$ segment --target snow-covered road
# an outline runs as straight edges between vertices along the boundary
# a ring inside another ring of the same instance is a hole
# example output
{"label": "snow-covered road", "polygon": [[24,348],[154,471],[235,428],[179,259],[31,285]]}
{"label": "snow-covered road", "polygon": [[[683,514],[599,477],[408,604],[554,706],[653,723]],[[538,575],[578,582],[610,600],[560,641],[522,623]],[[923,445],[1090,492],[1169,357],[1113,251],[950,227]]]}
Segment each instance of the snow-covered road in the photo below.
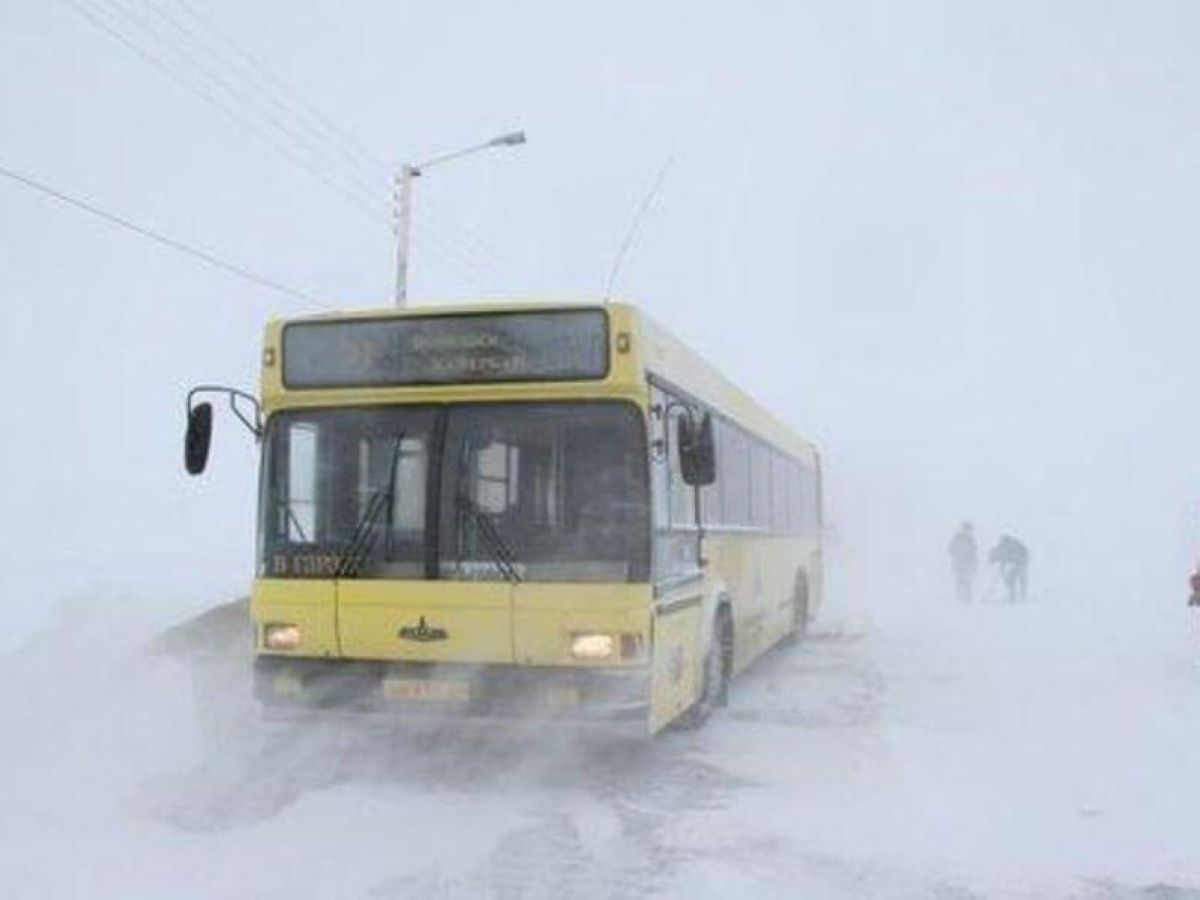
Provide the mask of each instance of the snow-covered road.
{"label": "snow-covered road", "polygon": [[241,611],[231,608],[163,636],[160,616],[139,603],[77,609],[69,625],[60,618],[4,662],[0,720],[5,738],[0,767],[0,864],[7,896],[494,897],[774,896],[787,897],[1200,897],[1200,666],[1187,613],[1061,604],[963,608],[898,602],[861,611],[832,607],[806,642],[773,653],[737,682],[730,707],[699,733],[672,733],[649,745],[576,734],[546,723],[520,731],[426,725],[388,732],[340,725],[274,734],[265,746],[246,692],[246,648]]}

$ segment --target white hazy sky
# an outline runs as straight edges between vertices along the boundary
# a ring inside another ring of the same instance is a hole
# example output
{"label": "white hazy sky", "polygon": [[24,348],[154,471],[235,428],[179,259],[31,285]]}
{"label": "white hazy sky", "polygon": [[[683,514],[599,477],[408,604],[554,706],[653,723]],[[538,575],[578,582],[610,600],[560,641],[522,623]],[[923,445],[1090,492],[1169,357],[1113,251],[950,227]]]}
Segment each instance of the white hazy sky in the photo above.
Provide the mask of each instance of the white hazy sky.
{"label": "white hazy sky", "polygon": [[[1104,597],[1162,607],[1180,603],[1200,528],[1200,464],[1195,406],[1200,160],[1200,7],[1187,2],[969,3],[237,3],[226,0],[0,2],[0,163],[337,304],[386,303],[392,275],[387,210],[389,168],[520,126],[530,143],[433,172],[419,184],[412,294],[418,297],[599,295],[630,218],[665,159],[676,159],[619,276],[618,293],[636,299],[789,421],[823,443],[830,473],[829,513],[845,543],[862,551],[849,577],[885,596],[895,580],[940,578],[945,543],[960,517],[973,518],[986,541],[1007,528],[1028,539],[1040,594],[1082,604]],[[219,420],[214,465],[204,483],[187,480],[180,467],[183,394],[197,380],[255,384],[260,326],[266,315],[304,311],[303,305],[149,244],[0,179],[0,376],[8,387],[0,470],[3,539],[17,566],[94,567],[135,579],[147,560],[190,581],[202,559],[207,582],[234,587],[249,578],[255,465],[252,444],[228,418]],[[261,95],[262,75],[211,61],[202,21],[214,22],[367,151],[273,129],[288,113]],[[187,91],[84,17],[82,7],[195,84],[189,57],[223,80],[205,89],[240,111],[240,124]],[[355,185],[376,218],[324,181]]]}

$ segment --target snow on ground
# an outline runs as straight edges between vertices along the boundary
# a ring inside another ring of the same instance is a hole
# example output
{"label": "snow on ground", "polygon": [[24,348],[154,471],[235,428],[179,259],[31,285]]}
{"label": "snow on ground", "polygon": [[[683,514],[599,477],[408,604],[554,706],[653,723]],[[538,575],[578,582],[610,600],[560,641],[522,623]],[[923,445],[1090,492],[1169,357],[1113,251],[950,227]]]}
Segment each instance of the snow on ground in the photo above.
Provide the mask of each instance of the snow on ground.
{"label": "snow on ground", "polygon": [[772,653],[736,683],[731,706],[699,733],[670,733],[654,743],[638,743],[542,724],[523,729],[427,724],[387,730],[345,724],[264,730],[246,694],[248,646],[242,608],[231,605],[164,634],[164,611],[150,599],[118,595],[58,611],[34,639],[5,654],[0,699],[0,863],[8,896],[505,897],[763,896],[768,897],[1200,897],[1200,672],[1194,623],[1183,609],[1056,602],[970,607],[892,600],[862,610],[833,604],[806,642]]}

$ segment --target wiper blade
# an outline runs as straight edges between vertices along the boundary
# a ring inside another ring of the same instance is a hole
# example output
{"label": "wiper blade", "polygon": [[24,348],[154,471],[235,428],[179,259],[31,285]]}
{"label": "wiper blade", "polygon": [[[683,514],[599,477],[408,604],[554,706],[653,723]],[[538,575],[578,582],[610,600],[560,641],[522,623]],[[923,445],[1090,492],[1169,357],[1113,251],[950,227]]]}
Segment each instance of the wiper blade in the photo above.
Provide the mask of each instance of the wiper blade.
{"label": "wiper blade", "polygon": [[341,557],[335,572],[336,577],[350,577],[357,576],[361,567],[374,545],[377,536],[376,523],[382,511],[388,504],[391,492],[388,487],[384,487],[377,490],[372,494],[349,542],[346,550]]}
{"label": "wiper blade", "polygon": [[309,539],[300,521],[297,516],[289,499],[282,497],[274,497],[275,504],[283,508],[287,519],[295,528],[300,540],[307,543]]}
{"label": "wiper blade", "polygon": [[478,533],[482,539],[481,543],[485,546],[503,577],[511,583],[520,583],[522,579],[516,568],[517,561],[514,553],[487,514],[483,512],[473,500],[465,495],[459,493],[456,497],[456,507],[460,514],[469,515],[475,524]]}
{"label": "wiper blade", "polygon": [[373,492],[335,571],[336,577],[357,577],[361,567],[373,548],[378,535],[376,525],[381,513],[387,508],[389,526],[396,492],[396,470],[401,447],[406,433],[401,432],[396,435],[393,446],[387,484]]}

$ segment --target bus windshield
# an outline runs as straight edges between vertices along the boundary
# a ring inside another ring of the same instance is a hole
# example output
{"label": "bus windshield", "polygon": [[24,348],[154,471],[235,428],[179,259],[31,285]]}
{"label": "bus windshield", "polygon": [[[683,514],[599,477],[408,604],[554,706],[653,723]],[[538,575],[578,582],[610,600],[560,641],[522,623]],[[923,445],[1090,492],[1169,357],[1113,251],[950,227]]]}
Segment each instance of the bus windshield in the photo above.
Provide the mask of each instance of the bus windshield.
{"label": "bus windshield", "polygon": [[273,416],[266,432],[260,501],[260,572],[267,577],[331,577],[561,581],[636,581],[648,578],[650,534],[644,427],[636,407],[615,401],[384,407],[287,411]]}

